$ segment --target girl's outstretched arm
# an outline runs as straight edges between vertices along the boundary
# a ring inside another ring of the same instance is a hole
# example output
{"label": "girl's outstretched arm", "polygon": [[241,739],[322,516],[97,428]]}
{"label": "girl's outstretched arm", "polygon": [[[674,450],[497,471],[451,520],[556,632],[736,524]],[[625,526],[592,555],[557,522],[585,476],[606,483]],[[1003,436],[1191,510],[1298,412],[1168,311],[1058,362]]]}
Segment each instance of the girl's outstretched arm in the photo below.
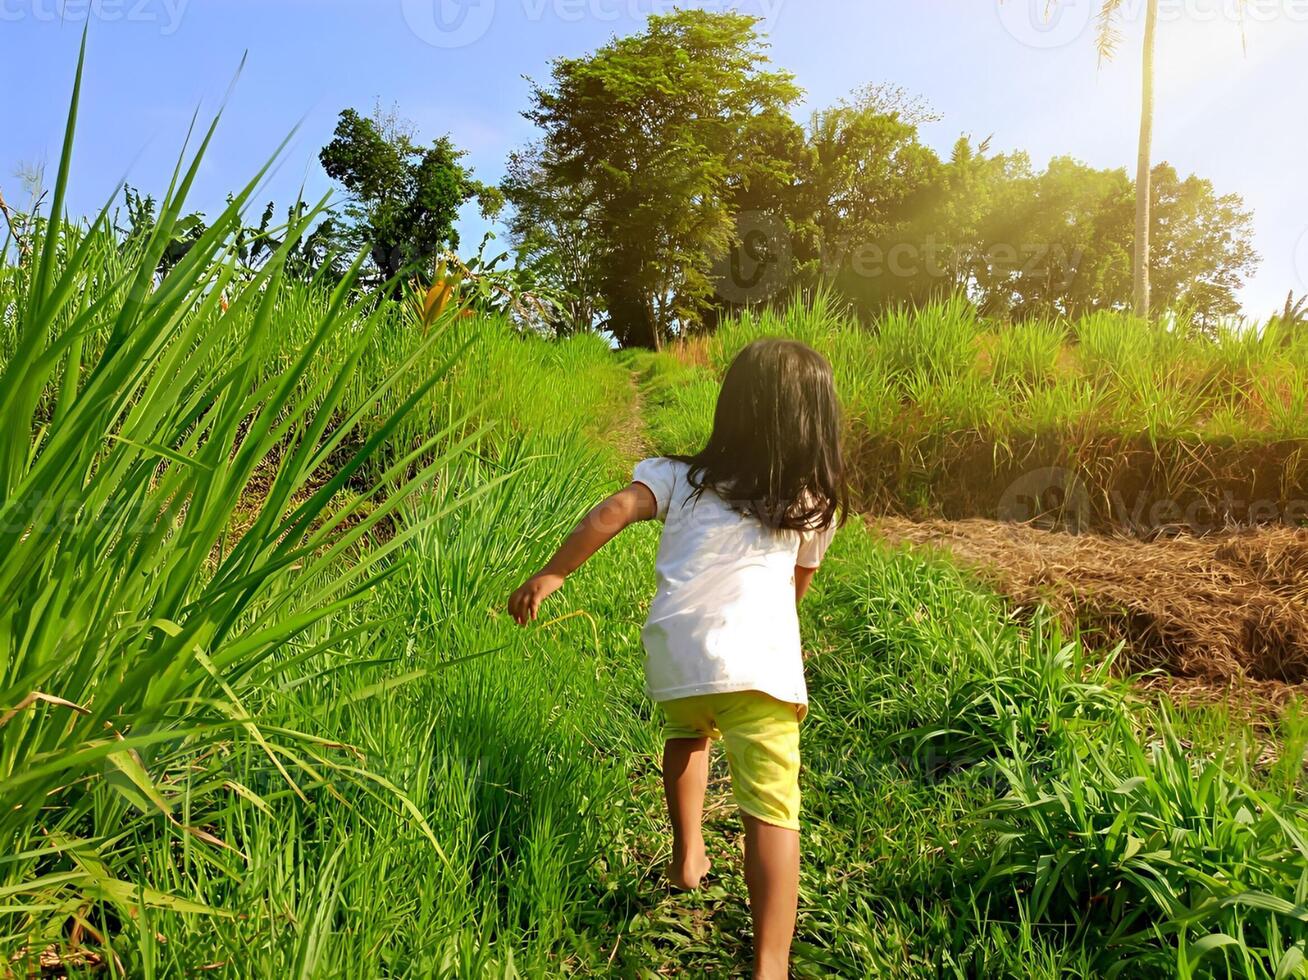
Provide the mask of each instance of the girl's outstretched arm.
{"label": "girl's outstretched arm", "polygon": [[508,612],[520,626],[536,618],[541,602],[562,585],[566,577],[582,565],[598,550],[621,531],[635,522],[654,519],[657,515],[657,504],[653,493],[643,484],[633,483],[596,505],[576,526],[551,559],[511,595],[508,604]]}

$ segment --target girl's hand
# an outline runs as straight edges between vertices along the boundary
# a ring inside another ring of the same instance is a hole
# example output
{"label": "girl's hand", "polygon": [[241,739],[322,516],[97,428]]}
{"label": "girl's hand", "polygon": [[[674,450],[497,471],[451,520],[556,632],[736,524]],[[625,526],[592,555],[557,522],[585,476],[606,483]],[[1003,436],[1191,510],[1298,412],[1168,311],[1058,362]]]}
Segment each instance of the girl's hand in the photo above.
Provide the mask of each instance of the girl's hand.
{"label": "girl's hand", "polygon": [[520,626],[536,619],[539,608],[544,599],[560,588],[564,581],[564,576],[551,573],[538,573],[530,578],[511,595],[508,604],[508,612]]}
{"label": "girl's hand", "polygon": [[541,571],[529,579],[513,593],[508,602],[508,612],[520,626],[535,619],[542,601],[560,588],[566,575],[578,569],[601,547],[633,522],[654,519],[657,515],[657,503],[651,490],[642,484],[634,483],[607,498],[591,510],[573,530],[567,539]]}

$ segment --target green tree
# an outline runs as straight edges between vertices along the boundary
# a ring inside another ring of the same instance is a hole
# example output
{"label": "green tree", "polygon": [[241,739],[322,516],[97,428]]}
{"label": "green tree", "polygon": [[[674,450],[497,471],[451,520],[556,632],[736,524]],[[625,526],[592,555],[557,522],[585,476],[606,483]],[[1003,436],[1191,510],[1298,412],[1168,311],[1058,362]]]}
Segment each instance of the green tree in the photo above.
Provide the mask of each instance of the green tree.
{"label": "green tree", "polygon": [[1238,194],[1217,195],[1210,181],[1191,174],[1182,181],[1174,167],[1164,162],[1153,168],[1151,289],[1159,308],[1189,312],[1201,325],[1210,325],[1218,318],[1240,313],[1237,292],[1255,268],[1259,258],[1252,245],[1252,215]]}
{"label": "green tree", "polygon": [[[937,155],[919,141],[918,124],[935,117],[922,102],[894,86],[876,85],[860,88],[852,97],[813,114],[806,129],[787,119],[759,128],[755,154],[770,153],[786,162],[767,176],[741,181],[733,200],[739,215],[741,256],[734,271],[747,265],[757,286],[726,297],[737,302],[759,302],[781,293],[785,284],[833,282],[856,304],[872,308],[908,295],[914,287],[897,262],[894,270],[887,267],[885,250],[904,238],[939,192],[941,165]],[[916,243],[911,246],[915,266],[919,252]],[[783,271],[768,268],[779,263],[789,266]]]}
{"label": "green tree", "polygon": [[978,298],[983,305],[995,294],[995,281],[1003,283],[1031,259],[1020,257],[1038,248],[1040,241],[1014,215],[1030,204],[1037,174],[1026,151],[991,154],[988,139],[974,146],[969,138],[960,136],[942,173],[942,194],[926,220],[931,239],[948,243],[943,286],[953,291],[963,291]]}
{"label": "green tree", "polygon": [[[801,195],[801,176],[810,161],[804,129],[787,112],[776,110],[754,117],[741,135],[740,159],[748,165],[728,175],[726,197],[734,218],[733,240],[727,252],[719,257],[713,269],[714,303],[705,319],[711,326],[724,312],[742,304],[764,302],[788,289],[795,282],[797,246],[815,239],[812,221]],[[762,161],[771,161],[771,165],[759,166]]]}
{"label": "green tree", "polygon": [[[1069,158],[1055,158],[1043,172],[1032,172],[1022,155],[993,190],[969,253],[969,288],[987,313],[1012,318],[1059,314],[1077,316],[1098,310],[1132,310],[1134,221],[1138,211],[1134,186],[1124,169],[1096,169]],[[1181,179],[1172,166],[1162,162],[1151,170],[1151,289],[1158,308],[1186,311],[1203,325],[1240,310],[1236,294],[1258,259],[1251,245],[1252,217],[1237,194],[1217,195],[1210,181],[1194,176]]]}
{"label": "green tree", "polygon": [[712,269],[734,237],[733,191],[736,186],[783,172],[788,161],[754,154],[759,127],[773,127],[800,94],[789,73],[770,70],[752,17],[687,10],[650,18],[643,34],[615,39],[589,56],[555,60],[549,86],[535,85],[527,117],[543,129],[540,178],[554,195],[569,189],[580,192],[595,246],[595,266],[610,330],[625,345],[657,347],[669,333],[697,323],[714,292]]}
{"label": "green tree", "polygon": [[557,298],[557,317],[551,325],[557,334],[564,334],[593,328],[603,309],[603,291],[598,259],[602,241],[600,219],[589,180],[572,186],[550,182],[544,147],[536,143],[510,155],[502,190],[513,211],[508,220],[510,240],[515,248],[518,265]]}
{"label": "green tree", "polygon": [[463,205],[476,197],[485,216],[494,217],[503,201],[499,189],[478,182],[461,162],[464,155],[446,135],[425,147],[418,144],[408,126],[379,111],[370,118],[350,108],[341,112],[333,139],[320,153],[320,161],[328,175],[339,182],[350,196],[344,213],[351,225],[346,239],[356,247],[365,248],[384,281],[432,259],[447,248],[457,249],[460,240],[454,224]]}
{"label": "green tree", "polygon": [[936,117],[919,102],[896,87],[870,86],[856,92],[854,96],[812,116],[808,131],[808,154],[800,178],[800,192],[812,222],[823,268],[827,273],[848,263],[856,250],[885,240],[903,227],[919,212],[935,189],[941,174],[939,157],[919,141],[918,124]]}
{"label": "green tree", "polygon": [[1094,309],[1117,307],[1130,288],[1131,185],[1124,170],[1096,170],[1067,157],[1055,158],[1044,171],[1032,172],[1024,157],[991,202],[990,212],[980,226],[979,257],[972,265],[972,282],[983,310],[1015,319],[1044,314],[1078,315]]}

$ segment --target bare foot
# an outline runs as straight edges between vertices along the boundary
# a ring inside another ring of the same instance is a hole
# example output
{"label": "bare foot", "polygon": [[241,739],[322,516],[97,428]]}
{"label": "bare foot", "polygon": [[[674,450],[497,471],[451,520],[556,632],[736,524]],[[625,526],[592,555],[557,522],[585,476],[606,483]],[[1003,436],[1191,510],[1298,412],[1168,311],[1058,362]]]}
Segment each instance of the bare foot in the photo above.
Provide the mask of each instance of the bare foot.
{"label": "bare foot", "polygon": [[667,874],[672,887],[677,890],[690,891],[697,890],[712,865],[701,845],[698,851],[679,859],[675,855],[667,867]]}

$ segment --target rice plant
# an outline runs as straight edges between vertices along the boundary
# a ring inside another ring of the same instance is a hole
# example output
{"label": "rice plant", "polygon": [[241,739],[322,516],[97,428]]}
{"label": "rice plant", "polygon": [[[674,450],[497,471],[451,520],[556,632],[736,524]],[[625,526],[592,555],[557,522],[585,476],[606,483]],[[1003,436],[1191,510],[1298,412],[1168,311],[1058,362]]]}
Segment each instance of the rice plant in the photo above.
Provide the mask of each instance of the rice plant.
{"label": "rice plant", "polygon": [[[1086,976],[1300,976],[1308,925],[1304,902],[1308,881],[1308,819],[1302,775],[1303,734],[1292,719],[1278,763],[1262,771],[1228,720],[1215,748],[1202,752],[1183,738],[1169,712],[1139,704],[1108,672],[1109,660],[1089,657],[1078,637],[1063,637],[1040,618],[1025,626],[941,558],[885,550],[862,536],[841,536],[835,570],[811,614],[834,643],[809,662],[814,716],[807,745],[813,816],[821,828],[816,862],[836,861],[820,887],[835,890],[820,912],[826,930],[806,934],[831,951],[842,974],[911,973],[909,962],[932,963],[945,972],[1055,976],[1072,963]],[[898,950],[855,943],[859,920],[868,915],[908,933]]]}
{"label": "rice plant", "polygon": [[[27,262],[5,274],[0,306],[14,316],[14,342],[0,373],[0,399],[7,422],[0,444],[0,588],[8,598],[0,617],[0,790],[6,802],[0,820],[5,907],[0,919],[6,949],[36,949],[60,937],[69,924],[103,938],[108,914],[125,923],[147,908],[231,915],[158,886],[136,864],[132,836],[146,826],[173,846],[232,853],[232,844],[207,829],[210,813],[260,798],[259,790],[223,776],[221,757],[236,745],[254,746],[278,775],[281,788],[305,801],[335,778],[353,778],[334,750],[288,731],[265,731],[249,709],[250,697],[288,668],[278,653],[313,632],[401,566],[395,559],[412,530],[364,550],[409,492],[439,470],[456,447],[448,433],[435,432],[376,476],[343,491],[442,375],[436,371],[413,387],[355,448],[333,458],[353,429],[423,352],[399,364],[329,430],[379,319],[343,282],[317,308],[293,357],[274,374],[261,358],[277,328],[285,254],[282,249],[248,283],[238,284],[230,240],[258,182],[252,180],[167,275],[157,276],[158,262],[218,124],[209,127],[191,159],[180,164],[150,240],[124,257],[111,246],[107,208],[85,226],[63,219],[81,82],[80,65],[44,238]],[[326,343],[349,321],[354,340],[337,348],[336,373],[309,374]],[[422,816],[396,790],[394,801],[439,849]],[[343,637],[329,627],[316,643],[327,649]],[[240,510],[249,509],[248,526],[233,530]]]}
{"label": "rice plant", "polygon": [[1030,471],[1074,468],[1091,497],[1090,525],[1103,529],[1121,523],[1112,501],[1127,500],[1147,510],[1183,498],[1237,522],[1265,520],[1253,508],[1229,508],[1223,490],[1244,501],[1267,498],[1271,486],[1280,512],[1291,513],[1308,490],[1308,474],[1289,445],[1308,434],[1296,392],[1308,366],[1276,329],[1198,333],[1181,320],[1153,326],[1107,311],[1068,322],[985,323],[961,295],[921,307],[888,310],[869,325],[859,323],[821,293],[797,298],[778,309],[747,310],[721,324],[714,334],[673,345],[670,356],[701,372],[686,388],[659,396],[650,436],[665,451],[684,452],[706,432],[712,382],[745,342],[769,334],[794,337],[814,345],[832,361],[845,410],[856,494],[867,508],[902,513],[939,512],[942,506],[953,516],[996,517],[1010,487]]}
{"label": "rice plant", "polygon": [[1304,907],[1308,882],[1308,812],[1294,794],[1254,788],[1247,761],[1235,753],[1197,760],[1174,732],[1165,713],[1159,718],[1156,737],[1139,733],[1125,713],[1093,738],[1066,746],[1038,765],[1019,754],[998,766],[1009,792],[990,807],[978,829],[994,844],[977,890],[1017,889],[1031,919],[1075,922],[1078,933],[1100,935],[1099,969],[1109,976],[1149,972],[1188,976],[1216,971],[1242,976],[1290,976],[1302,972],[1308,936],[1308,912]]}
{"label": "rice plant", "polygon": [[929,304],[918,310],[900,308],[885,313],[877,322],[876,357],[884,365],[886,376],[901,383],[904,379],[925,374],[943,380],[952,379],[971,369],[976,359],[976,345],[981,332],[981,326],[974,308],[960,296],[947,301]]}
{"label": "rice plant", "polygon": [[998,385],[1019,385],[1031,387],[1042,387],[1054,381],[1059,359],[1067,340],[1066,328],[1061,323],[1034,320],[1016,324],[998,333],[992,355],[991,376]]}
{"label": "rice plant", "polygon": [[[6,557],[0,568],[0,943],[9,970],[100,970],[129,976],[378,976],[729,975],[738,968],[746,927],[736,819],[715,778],[707,829],[719,879],[699,895],[669,894],[660,875],[668,844],[657,786],[658,722],[641,691],[639,634],[658,530],[639,526],[575,576],[534,631],[516,631],[499,609],[505,592],[640,455],[695,448],[708,428],[720,374],[738,347],[764,333],[798,336],[826,351],[838,373],[856,463],[929,504],[964,450],[994,469],[1050,444],[1061,462],[1094,468],[1157,436],[1150,464],[1166,466],[1219,428],[1271,443],[1303,436],[1303,352],[1291,342],[1149,330],[1121,316],[992,329],[961,298],[860,325],[821,292],[783,308],[750,310],[667,354],[617,354],[597,335],[546,343],[495,317],[444,316],[418,326],[405,304],[288,277],[284,250],[250,274],[230,245],[259,180],[244,187],[187,256],[162,275],[158,266],[214,129],[179,167],[153,236],[125,247],[102,214],[82,223],[63,216],[77,96],[50,213],[34,251],[0,262],[0,532]],[[1018,612],[941,556],[887,548],[857,520],[842,531],[803,611],[812,706],[804,737],[805,857],[794,967],[797,976],[1302,976],[1308,925],[1308,828],[1302,760],[1308,729],[1288,713],[1273,738],[1218,711],[1188,714],[1146,704],[1110,671],[1115,662],[1035,608]]]}

